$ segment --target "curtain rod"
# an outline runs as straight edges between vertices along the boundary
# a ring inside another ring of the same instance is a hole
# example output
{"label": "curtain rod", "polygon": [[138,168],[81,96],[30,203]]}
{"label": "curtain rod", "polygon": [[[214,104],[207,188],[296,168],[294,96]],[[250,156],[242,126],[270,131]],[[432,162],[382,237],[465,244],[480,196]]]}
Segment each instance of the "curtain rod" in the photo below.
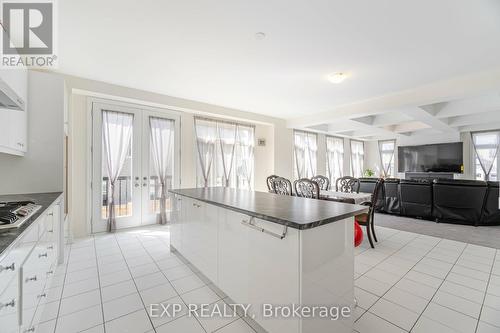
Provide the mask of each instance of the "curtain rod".
{"label": "curtain rod", "polygon": [[345,138],[343,137],[331,135],[326,134],[325,137],[327,138],[331,138],[340,139],[344,141],[345,141]]}
{"label": "curtain rod", "polygon": [[477,131],[473,131],[469,132],[472,134],[483,133],[499,133],[500,131],[500,129],[497,129],[493,130],[485,130]]}
{"label": "curtain rod", "polygon": [[298,129],[294,129],[294,132],[305,133],[305,134],[309,134],[317,136],[318,134],[319,133],[311,132],[307,131]]}
{"label": "curtain rod", "polygon": [[197,119],[207,121],[224,123],[234,125],[238,125],[250,127],[255,128],[255,125],[242,122],[231,121],[217,118],[211,118],[199,116],[194,116],[194,119],[197,120]]}

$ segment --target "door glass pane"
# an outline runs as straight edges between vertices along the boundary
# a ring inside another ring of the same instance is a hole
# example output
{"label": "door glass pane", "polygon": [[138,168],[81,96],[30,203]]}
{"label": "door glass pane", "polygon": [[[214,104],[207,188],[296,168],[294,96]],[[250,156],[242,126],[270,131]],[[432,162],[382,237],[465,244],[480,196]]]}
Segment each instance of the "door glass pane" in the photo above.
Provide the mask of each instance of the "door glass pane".
{"label": "door glass pane", "polygon": [[[114,196],[115,208],[115,217],[125,217],[132,216],[132,201],[133,197],[132,186],[132,165],[133,160],[132,149],[132,139],[130,139],[129,149],[123,167],[120,172],[120,174],[115,184],[115,192]],[[102,195],[101,216],[104,220],[108,218],[108,209],[107,194],[109,190],[109,180],[107,174],[106,160],[107,156],[106,145],[102,144],[102,185],[101,183],[102,190]]]}

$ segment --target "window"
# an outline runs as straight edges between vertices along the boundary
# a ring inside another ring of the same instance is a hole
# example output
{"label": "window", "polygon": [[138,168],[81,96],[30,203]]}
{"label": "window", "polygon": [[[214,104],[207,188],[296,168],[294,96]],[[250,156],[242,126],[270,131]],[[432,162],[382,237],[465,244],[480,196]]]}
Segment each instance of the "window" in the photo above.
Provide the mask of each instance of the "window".
{"label": "window", "polygon": [[500,131],[493,131],[491,132],[480,132],[472,133],[472,140],[474,148],[474,163],[475,179],[480,180],[485,180],[498,181],[498,154],[500,143]]}
{"label": "window", "polygon": [[335,184],[336,180],[337,179],[343,176],[344,150],[344,139],[336,137],[326,136],[326,164],[327,176],[330,180],[331,187]]}
{"label": "window", "polygon": [[235,188],[249,189],[253,187],[254,177],[254,134],[255,130],[254,126],[210,119],[200,118],[195,118],[195,132],[198,158],[197,159],[197,186],[202,187],[223,186]]}
{"label": "window", "polygon": [[352,140],[350,141],[351,151],[351,172],[352,176],[357,178],[362,177],[364,168],[364,142],[360,141]]}
{"label": "window", "polygon": [[395,152],[396,140],[386,140],[384,141],[380,141],[378,142],[380,158],[381,162],[382,170],[385,177],[395,176]]}
{"label": "window", "polygon": [[294,133],[294,176],[296,179],[305,178],[310,178],[316,175],[317,165],[317,135],[313,133],[295,130]]}

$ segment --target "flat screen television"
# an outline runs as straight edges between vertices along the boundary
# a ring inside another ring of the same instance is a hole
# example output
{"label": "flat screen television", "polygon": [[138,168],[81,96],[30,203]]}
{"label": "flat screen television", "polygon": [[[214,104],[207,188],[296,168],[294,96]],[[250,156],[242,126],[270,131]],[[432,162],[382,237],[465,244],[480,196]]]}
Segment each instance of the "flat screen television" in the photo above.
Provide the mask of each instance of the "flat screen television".
{"label": "flat screen television", "polygon": [[414,146],[402,146],[398,147],[398,171],[402,173],[405,172],[436,172],[459,173],[463,173],[463,142],[457,142],[455,143],[434,144]]}

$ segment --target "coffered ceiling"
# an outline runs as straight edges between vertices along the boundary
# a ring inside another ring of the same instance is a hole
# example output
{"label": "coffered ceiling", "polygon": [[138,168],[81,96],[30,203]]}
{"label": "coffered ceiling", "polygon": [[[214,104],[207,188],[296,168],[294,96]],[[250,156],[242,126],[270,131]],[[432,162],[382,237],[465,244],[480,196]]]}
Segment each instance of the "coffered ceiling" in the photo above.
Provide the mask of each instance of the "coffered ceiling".
{"label": "coffered ceiling", "polygon": [[[500,110],[487,106],[499,98],[492,91],[500,92],[500,83],[491,75],[500,69],[500,0],[459,1],[455,0],[429,0],[411,1],[391,0],[373,1],[359,0],[257,1],[239,0],[201,1],[185,0],[105,0],[58,0],[59,34],[59,72],[120,85],[287,119],[291,127],[307,128],[318,126],[333,133],[343,133],[369,137],[412,135],[430,130],[445,132],[477,127],[478,117],[482,120]],[[350,76],[341,84],[333,84],[326,79],[333,72],[345,72]],[[433,84],[440,96],[428,91]],[[448,83],[446,90],[441,83],[452,80],[455,84]],[[344,111],[363,107],[354,113]],[[476,77],[474,84],[465,78]],[[405,93],[406,99],[394,100]],[[460,89],[459,80],[465,82]]]}

